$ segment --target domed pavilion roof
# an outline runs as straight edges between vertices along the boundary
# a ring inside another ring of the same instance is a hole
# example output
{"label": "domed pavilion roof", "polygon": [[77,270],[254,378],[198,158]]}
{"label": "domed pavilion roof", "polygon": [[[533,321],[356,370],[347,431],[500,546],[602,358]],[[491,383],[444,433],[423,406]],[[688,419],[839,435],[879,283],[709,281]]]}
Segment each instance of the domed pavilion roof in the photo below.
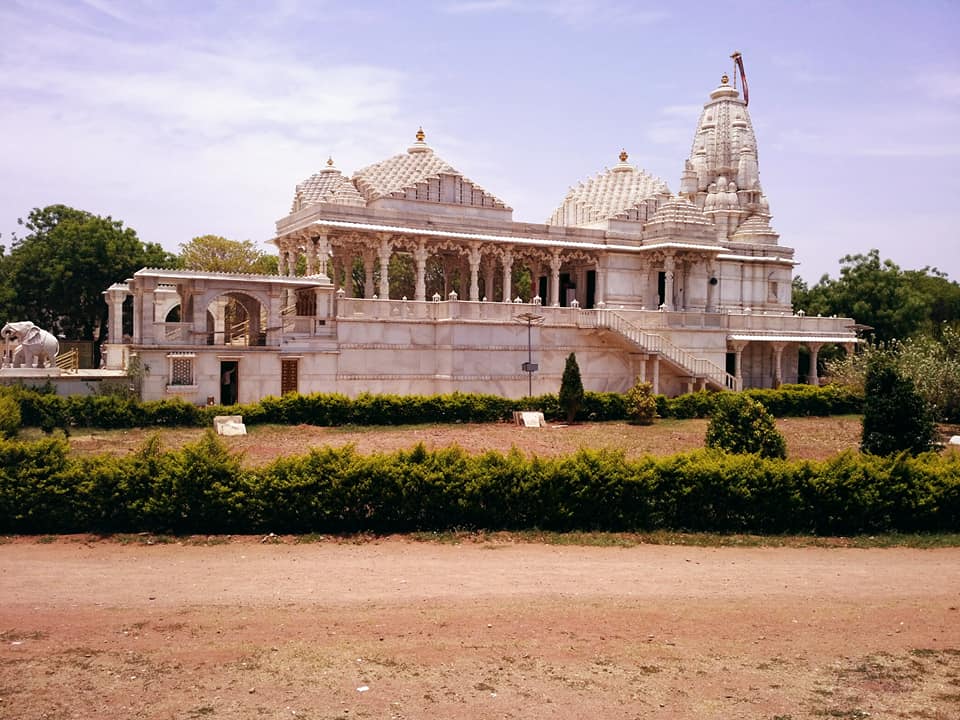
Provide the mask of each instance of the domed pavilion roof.
{"label": "domed pavilion roof", "polygon": [[[421,127],[416,136],[417,140],[404,154],[400,154],[358,170],[351,180],[367,203],[388,197],[412,200],[425,200],[508,209],[504,202],[469,179],[436,154],[425,142],[425,136]],[[446,194],[440,190],[440,176],[458,178],[459,182],[445,184]]]}

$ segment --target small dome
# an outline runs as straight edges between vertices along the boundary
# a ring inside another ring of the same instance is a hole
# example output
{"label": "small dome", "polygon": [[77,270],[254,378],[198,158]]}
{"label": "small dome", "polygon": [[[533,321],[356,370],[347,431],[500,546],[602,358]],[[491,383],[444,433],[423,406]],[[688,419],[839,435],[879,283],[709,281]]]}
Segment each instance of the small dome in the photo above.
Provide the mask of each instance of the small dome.
{"label": "small dome", "polygon": [[661,204],[649,222],[645,225],[645,229],[652,229],[659,225],[672,225],[699,226],[712,228],[713,224],[697,206],[683,197],[675,196]]}
{"label": "small dome", "polygon": [[364,206],[365,202],[349,179],[343,176],[334,164],[332,158],[328,158],[326,166],[306,180],[297,185],[291,211],[296,212],[312,205],[320,203],[329,203],[358,206]]}
{"label": "small dome", "polygon": [[741,223],[730,239],[734,242],[749,243],[776,244],[779,237],[778,233],[772,229],[769,222],[770,218],[769,215],[759,214],[754,214]]}
{"label": "small dome", "polygon": [[669,194],[669,188],[664,181],[627,162],[626,150],[620,153],[620,162],[612,168],[582,182],[570,189],[563,201],[547,222],[552,225],[581,226],[613,219],[641,221],[645,220],[651,204],[658,197]]}

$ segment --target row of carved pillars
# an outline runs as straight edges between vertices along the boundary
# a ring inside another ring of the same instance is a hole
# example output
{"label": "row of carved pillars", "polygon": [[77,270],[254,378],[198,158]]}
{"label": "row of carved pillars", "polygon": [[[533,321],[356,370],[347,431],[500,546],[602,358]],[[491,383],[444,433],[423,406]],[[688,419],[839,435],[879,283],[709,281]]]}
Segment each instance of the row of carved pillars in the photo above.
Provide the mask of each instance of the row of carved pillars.
{"label": "row of carved pillars", "polygon": [[[387,233],[378,235],[376,244],[352,242],[330,242],[328,235],[319,235],[280,244],[279,275],[294,276],[301,251],[306,254],[306,274],[327,273],[331,250],[335,283],[343,276],[343,289],[348,297],[354,296],[353,278],[350,270],[357,255],[362,259],[364,270],[364,297],[390,298],[389,263],[395,249],[409,250],[415,264],[416,278],[414,300],[426,301],[426,264],[432,254],[444,248],[464,257],[464,265],[461,278],[469,277],[469,288],[461,286],[460,297],[475,301],[480,301],[480,273],[482,267],[484,287],[488,300],[494,286],[498,258],[502,275],[500,299],[504,302],[512,302],[512,275],[514,263],[526,260],[531,269],[533,285],[531,292],[537,294],[536,282],[539,275],[538,265],[549,272],[547,303],[554,306],[560,306],[560,272],[566,258],[556,249],[541,259],[510,247],[498,248],[495,253],[483,254],[481,242],[471,242],[465,245],[445,243],[443,247],[435,247],[424,240],[394,245]],[[594,299],[595,304],[603,303],[605,286],[602,266],[594,260],[597,275]],[[375,284],[375,272],[379,264],[379,284]],[[449,278],[452,273],[445,267],[444,278]]]}

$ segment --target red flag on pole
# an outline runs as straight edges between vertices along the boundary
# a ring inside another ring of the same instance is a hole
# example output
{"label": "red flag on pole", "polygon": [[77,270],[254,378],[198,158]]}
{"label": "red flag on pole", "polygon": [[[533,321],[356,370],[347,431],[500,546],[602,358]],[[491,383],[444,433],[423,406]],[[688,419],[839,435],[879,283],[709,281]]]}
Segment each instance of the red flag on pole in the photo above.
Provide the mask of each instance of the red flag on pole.
{"label": "red flag on pole", "polygon": [[749,95],[747,81],[745,75],[744,67],[741,53],[735,52],[731,57],[734,59],[736,68],[739,72],[745,105],[749,105]]}

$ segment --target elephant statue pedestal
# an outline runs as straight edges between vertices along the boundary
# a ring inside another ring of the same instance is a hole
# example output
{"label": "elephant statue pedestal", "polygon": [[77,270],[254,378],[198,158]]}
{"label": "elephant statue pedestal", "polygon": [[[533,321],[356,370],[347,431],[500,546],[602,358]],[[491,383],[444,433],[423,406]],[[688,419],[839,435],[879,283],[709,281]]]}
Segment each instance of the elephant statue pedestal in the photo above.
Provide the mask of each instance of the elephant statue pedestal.
{"label": "elephant statue pedestal", "polygon": [[16,368],[8,366],[0,367],[0,378],[41,378],[58,377],[62,374],[62,370],[58,367],[54,365],[53,367],[36,368],[18,367]]}

